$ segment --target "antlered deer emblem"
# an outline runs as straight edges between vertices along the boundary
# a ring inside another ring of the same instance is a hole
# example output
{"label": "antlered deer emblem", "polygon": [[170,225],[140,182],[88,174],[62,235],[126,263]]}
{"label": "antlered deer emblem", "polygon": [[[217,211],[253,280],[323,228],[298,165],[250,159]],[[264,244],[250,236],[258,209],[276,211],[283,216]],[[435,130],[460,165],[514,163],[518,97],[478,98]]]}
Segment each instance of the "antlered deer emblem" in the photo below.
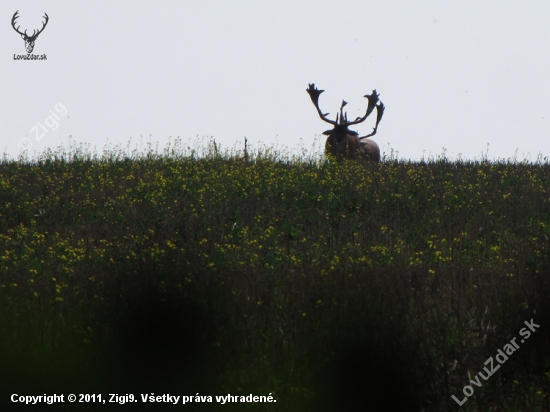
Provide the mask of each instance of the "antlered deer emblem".
{"label": "antlered deer emblem", "polygon": [[[338,158],[357,159],[357,158],[379,162],[380,160],[380,150],[378,146],[374,141],[367,138],[376,134],[379,123],[383,115],[385,107],[383,103],[379,100],[379,95],[374,89],[371,95],[365,95],[369,103],[365,115],[357,118],[353,121],[347,121],[347,114],[343,114],[343,109],[347,102],[343,100],[340,109],[339,116],[337,112],[335,121],[331,120],[326,117],[329,113],[323,114],[319,107],[318,99],[320,95],[325,90],[318,90],[314,84],[309,84],[307,91],[322,120],[333,125],[333,129],[325,131],[323,134],[328,136],[325,147],[325,152]],[[366,120],[376,107],[377,113],[377,118],[375,126],[372,133],[360,138],[357,132],[349,130],[349,126],[361,123]]]}
{"label": "antlered deer emblem", "polygon": [[19,16],[18,15],[18,10],[13,16],[12,21],[12,26],[17,33],[19,33],[25,42],[26,49],[29,54],[33,52],[35,42],[39,34],[43,31],[47,24],[49,20],[48,14],[44,13],[45,21],[42,28],[38,31],[34,30],[32,35],[30,36],[27,35],[27,30],[24,32],[19,31],[19,26],[16,28],[15,26],[16,20]]}

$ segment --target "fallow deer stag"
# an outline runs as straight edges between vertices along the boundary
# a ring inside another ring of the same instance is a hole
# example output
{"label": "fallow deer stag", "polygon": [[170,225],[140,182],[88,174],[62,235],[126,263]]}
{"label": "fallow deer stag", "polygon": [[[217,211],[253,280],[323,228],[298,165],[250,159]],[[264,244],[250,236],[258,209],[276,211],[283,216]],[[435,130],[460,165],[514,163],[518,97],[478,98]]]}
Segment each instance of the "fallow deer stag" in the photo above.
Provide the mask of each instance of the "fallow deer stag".
{"label": "fallow deer stag", "polygon": [[32,53],[34,48],[35,42],[40,33],[44,30],[49,20],[48,14],[44,13],[45,22],[43,23],[43,27],[39,30],[34,30],[31,36],[27,35],[27,29],[24,33],[19,30],[20,26],[16,27],[15,28],[16,20],[18,17],[18,11],[16,11],[13,16],[12,21],[12,26],[15,31],[22,37],[25,42],[25,46],[28,53]]}
{"label": "fallow deer stag", "polygon": [[[333,129],[325,131],[323,134],[328,136],[325,147],[325,153],[333,156],[339,159],[343,158],[350,159],[362,159],[380,162],[380,150],[376,142],[367,138],[376,134],[379,123],[381,120],[384,112],[385,106],[379,99],[379,95],[374,89],[371,95],[364,95],[368,100],[368,106],[364,117],[358,117],[353,121],[347,121],[347,114],[343,114],[343,109],[347,102],[343,100],[340,109],[339,116],[337,112],[335,121],[331,120],[326,117],[329,113],[323,114],[319,107],[318,99],[320,95],[325,90],[318,90],[314,84],[309,84],[307,91],[322,120],[333,125]],[[376,107],[377,113],[377,119],[373,132],[360,138],[358,133],[349,129],[348,126],[363,123]]]}

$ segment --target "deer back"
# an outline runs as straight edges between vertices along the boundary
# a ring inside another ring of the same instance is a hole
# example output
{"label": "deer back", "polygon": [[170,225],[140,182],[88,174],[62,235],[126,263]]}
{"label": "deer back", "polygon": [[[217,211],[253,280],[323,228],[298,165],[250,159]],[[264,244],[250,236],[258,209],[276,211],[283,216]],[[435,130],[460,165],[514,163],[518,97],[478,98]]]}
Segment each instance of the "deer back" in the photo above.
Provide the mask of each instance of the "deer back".
{"label": "deer back", "polygon": [[365,140],[360,140],[360,142],[362,149],[365,158],[376,162],[379,162],[381,158],[380,151],[380,149],[377,143],[372,140],[368,139],[363,139]]}

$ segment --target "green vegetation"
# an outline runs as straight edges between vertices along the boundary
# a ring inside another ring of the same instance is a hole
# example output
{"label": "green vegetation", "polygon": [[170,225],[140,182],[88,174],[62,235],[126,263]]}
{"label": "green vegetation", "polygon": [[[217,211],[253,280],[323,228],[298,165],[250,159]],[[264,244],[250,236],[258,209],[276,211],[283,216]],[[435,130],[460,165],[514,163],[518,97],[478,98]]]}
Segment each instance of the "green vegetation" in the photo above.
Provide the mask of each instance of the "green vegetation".
{"label": "green vegetation", "polygon": [[[460,409],[466,411],[540,411],[550,408],[550,165],[546,163],[448,161],[444,159],[417,163],[390,160],[378,165],[284,157],[277,152],[221,153],[215,145],[203,153],[170,149],[161,154],[127,155],[117,149],[97,157],[79,148],[70,153],[48,151],[38,158],[0,161],[0,351],[2,403],[8,394],[93,393],[199,395],[274,395],[277,404],[235,404],[236,410],[397,410],[454,411],[459,407],[450,395],[463,400],[463,386],[472,385],[474,393]],[[515,336],[520,348],[479,388],[469,382]],[[532,317],[540,328],[521,344],[519,332]]]}

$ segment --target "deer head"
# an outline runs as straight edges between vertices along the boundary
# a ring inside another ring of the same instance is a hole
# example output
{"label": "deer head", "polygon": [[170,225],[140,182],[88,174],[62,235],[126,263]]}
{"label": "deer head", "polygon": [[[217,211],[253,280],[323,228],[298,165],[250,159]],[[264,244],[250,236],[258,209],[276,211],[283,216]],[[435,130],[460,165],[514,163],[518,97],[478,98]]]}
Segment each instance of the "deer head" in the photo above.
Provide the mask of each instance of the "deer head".
{"label": "deer head", "polygon": [[[363,117],[358,117],[353,121],[348,121],[347,114],[343,112],[343,108],[346,106],[347,102],[343,100],[340,109],[340,113],[336,115],[336,120],[331,120],[327,118],[329,113],[323,113],[319,107],[318,101],[320,94],[325,90],[318,90],[314,84],[309,84],[307,91],[322,120],[333,125],[333,129],[325,131],[323,134],[328,136],[325,147],[325,152],[339,158],[343,158],[354,159],[358,158],[369,159],[377,162],[380,161],[380,150],[377,144],[373,141],[367,138],[376,134],[379,123],[383,115],[385,107],[383,103],[379,100],[379,95],[374,89],[371,95],[363,96],[368,99],[368,104],[366,112]],[[377,113],[377,120],[372,132],[366,136],[360,137],[358,133],[349,129],[349,126],[361,123],[366,120],[376,107]]]}
{"label": "deer head", "polygon": [[32,35],[30,36],[27,35],[27,29],[24,33],[18,30],[20,26],[15,27],[16,20],[19,16],[18,15],[18,10],[17,12],[13,15],[12,22],[12,26],[17,33],[19,33],[25,42],[25,46],[28,54],[33,52],[34,46],[36,40],[39,34],[43,31],[47,24],[49,20],[48,14],[44,13],[45,21],[42,28],[38,31],[34,30]]}

